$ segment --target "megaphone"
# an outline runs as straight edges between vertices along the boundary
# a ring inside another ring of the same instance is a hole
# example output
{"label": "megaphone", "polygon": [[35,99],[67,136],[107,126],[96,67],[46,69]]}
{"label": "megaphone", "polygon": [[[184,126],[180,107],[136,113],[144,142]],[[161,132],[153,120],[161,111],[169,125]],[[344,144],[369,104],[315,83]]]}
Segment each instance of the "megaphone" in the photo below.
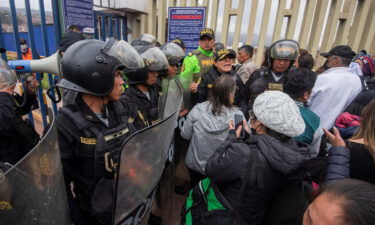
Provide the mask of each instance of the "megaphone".
{"label": "megaphone", "polygon": [[61,74],[61,57],[59,51],[57,51],[57,52],[50,56],[42,59],[34,60],[18,60],[8,61],[8,63],[9,67],[17,72],[22,73],[33,73],[31,72],[49,73],[54,74],[60,76]]}

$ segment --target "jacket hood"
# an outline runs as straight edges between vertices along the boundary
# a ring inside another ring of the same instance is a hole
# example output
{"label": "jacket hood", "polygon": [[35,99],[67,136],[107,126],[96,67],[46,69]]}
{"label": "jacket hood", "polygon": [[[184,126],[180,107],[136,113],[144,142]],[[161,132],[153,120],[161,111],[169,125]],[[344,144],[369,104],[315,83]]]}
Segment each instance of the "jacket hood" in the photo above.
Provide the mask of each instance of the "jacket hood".
{"label": "jacket hood", "polygon": [[240,113],[238,109],[235,107],[229,109],[229,108],[224,107],[222,108],[222,112],[220,115],[214,116],[212,113],[212,106],[208,101],[204,102],[196,105],[198,113],[199,113],[200,117],[200,121],[202,121],[201,125],[205,132],[214,134],[216,133],[220,133],[224,131],[228,130],[228,123],[232,118],[235,113]]}
{"label": "jacket hood", "polygon": [[287,175],[294,171],[302,162],[311,158],[309,154],[309,147],[298,147],[296,142],[292,139],[288,142],[281,142],[275,138],[268,135],[256,135],[251,137],[246,141],[250,144],[254,144],[257,145],[259,149],[270,165],[274,169],[286,175]]}

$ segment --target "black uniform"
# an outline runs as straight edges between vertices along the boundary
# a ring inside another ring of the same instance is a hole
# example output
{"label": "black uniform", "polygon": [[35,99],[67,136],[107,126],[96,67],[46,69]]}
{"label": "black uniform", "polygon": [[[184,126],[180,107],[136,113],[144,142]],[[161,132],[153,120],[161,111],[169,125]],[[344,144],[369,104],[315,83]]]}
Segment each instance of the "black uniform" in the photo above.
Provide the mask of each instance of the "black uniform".
{"label": "black uniform", "polygon": [[159,91],[155,85],[149,88],[149,98],[141,91],[134,85],[130,85],[128,89],[126,89],[122,97],[121,101],[124,106],[126,111],[129,116],[129,122],[132,123],[137,130],[147,127],[151,125],[158,120],[158,107]]}
{"label": "black uniform", "polygon": [[[243,87],[244,88],[239,99],[239,106],[243,112],[247,119],[248,117],[248,112],[252,107],[253,104],[256,97],[257,96],[267,90],[276,90],[283,91],[283,75],[277,82],[274,77],[270,68],[268,67],[261,67],[252,73],[249,79]],[[288,72],[284,72],[285,75]]]}
{"label": "black uniform", "polygon": [[[207,73],[206,73],[201,77],[201,81],[198,86],[198,90],[197,93],[191,93],[192,100],[194,105],[202,102],[207,101],[209,90],[213,85],[214,81],[223,74],[218,71],[214,66],[213,68],[209,69]],[[242,81],[239,77],[237,73],[233,71],[231,71],[227,74],[233,76],[236,82],[236,90],[234,104],[238,106],[239,100],[240,94],[241,96],[241,92],[244,88],[244,85]]]}
{"label": "black uniform", "polygon": [[[129,135],[136,130],[131,124],[127,123],[128,118],[122,105],[119,101],[111,102],[107,105],[107,110],[108,126],[85,104],[80,95],[76,98],[75,104],[66,105],[60,109],[60,113],[57,119],[57,126],[59,134],[59,141],[69,205],[72,220],[75,225],[82,224],[108,224],[111,220],[113,203],[112,198],[115,168],[118,160],[118,152],[122,144]],[[109,196],[105,200],[108,204],[104,205],[93,200],[97,195],[103,199],[103,196]],[[74,186],[73,191],[76,197],[73,197],[72,191],[70,185],[72,181]],[[107,210],[98,210],[101,208]]]}
{"label": "black uniform", "polygon": [[28,120],[23,120],[22,115],[27,114],[30,110],[33,103],[36,99],[36,95],[26,94],[26,101],[25,105],[21,107],[17,107],[15,104],[16,101],[19,105],[22,102],[23,96],[22,97],[18,95],[14,96],[7,93],[1,92],[0,95],[0,162],[7,162],[11,164],[15,164],[18,161],[24,156],[37,144],[39,140],[39,136],[32,126]]}

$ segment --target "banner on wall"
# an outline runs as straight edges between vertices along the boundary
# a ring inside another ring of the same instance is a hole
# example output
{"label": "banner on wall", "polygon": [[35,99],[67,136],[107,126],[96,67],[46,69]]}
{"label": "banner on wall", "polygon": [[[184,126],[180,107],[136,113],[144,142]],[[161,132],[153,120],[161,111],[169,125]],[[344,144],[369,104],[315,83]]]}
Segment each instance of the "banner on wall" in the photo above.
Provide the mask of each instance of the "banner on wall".
{"label": "banner on wall", "polygon": [[184,41],[186,46],[187,52],[194,50],[198,47],[199,34],[201,29],[205,28],[206,8],[204,7],[169,7],[168,14],[168,42],[170,42],[176,38],[180,38]]}
{"label": "banner on wall", "polygon": [[69,26],[74,25],[76,25],[80,27],[82,32],[86,34],[93,34],[94,32],[94,24],[93,5],[93,1],[91,0],[63,0],[64,22],[64,23],[66,30]]}

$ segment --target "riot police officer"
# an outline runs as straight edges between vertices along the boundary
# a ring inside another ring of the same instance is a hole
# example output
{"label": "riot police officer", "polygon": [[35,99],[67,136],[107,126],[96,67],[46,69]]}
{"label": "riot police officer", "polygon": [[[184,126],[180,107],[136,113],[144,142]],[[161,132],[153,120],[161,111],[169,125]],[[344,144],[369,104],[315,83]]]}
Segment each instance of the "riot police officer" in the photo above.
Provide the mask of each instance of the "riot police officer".
{"label": "riot police officer", "polygon": [[121,101],[127,110],[129,116],[129,120],[138,130],[149,126],[158,121],[158,107],[159,91],[156,85],[159,73],[165,73],[168,69],[168,60],[160,49],[156,47],[152,47],[145,51],[141,56],[145,63],[146,67],[125,73],[129,87],[125,91]]}
{"label": "riot police officer", "polygon": [[16,74],[12,72],[5,61],[0,58],[0,162],[8,162],[6,163],[14,164],[27,154],[28,151],[37,144],[39,140],[39,136],[27,119],[23,120],[22,115],[26,114],[30,111],[33,104],[36,99],[36,92],[38,84],[36,80],[32,83],[26,82],[26,90],[21,97],[14,92],[17,81]]}
{"label": "riot police officer", "polygon": [[164,93],[166,89],[166,85],[171,78],[175,77],[178,73],[183,61],[185,54],[182,48],[178,45],[172,42],[169,43],[164,45],[161,50],[166,57],[168,61],[169,67],[168,65],[168,70],[163,73],[159,74],[158,81],[159,79],[158,85],[159,91],[160,89]]}
{"label": "riot police officer", "polygon": [[283,76],[287,74],[290,69],[293,65],[298,56],[299,52],[299,45],[296,41],[287,39],[283,39],[273,43],[269,48],[269,54],[267,60],[268,67],[262,67],[252,73],[249,79],[246,83],[243,91],[241,91],[242,95],[239,100],[239,105],[246,117],[248,117],[248,112],[252,107],[253,102],[256,96],[260,94],[266,90],[276,90],[283,91]]}
{"label": "riot police officer", "polygon": [[126,112],[119,100],[123,92],[122,72],[135,70],[144,66],[143,61],[134,48],[124,41],[117,41],[110,39],[107,43],[97,40],[83,40],[75,43],[66,51],[62,63],[62,71],[65,77],[56,85],[62,88],[74,90],[79,93],[73,104],[69,104],[61,108],[57,123],[61,155],[69,205],[71,214],[71,218],[74,224],[109,224],[112,218],[114,178],[120,148],[125,139],[136,130],[128,121]]}
{"label": "riot police officer", "polygon": [[150,48],[155,47],[156,47],[157,43],[157,41],[156,37],[150,34],[142,34],[140,37],[132,41],[131,45],[136,49],[139,54],[141,54]]}

